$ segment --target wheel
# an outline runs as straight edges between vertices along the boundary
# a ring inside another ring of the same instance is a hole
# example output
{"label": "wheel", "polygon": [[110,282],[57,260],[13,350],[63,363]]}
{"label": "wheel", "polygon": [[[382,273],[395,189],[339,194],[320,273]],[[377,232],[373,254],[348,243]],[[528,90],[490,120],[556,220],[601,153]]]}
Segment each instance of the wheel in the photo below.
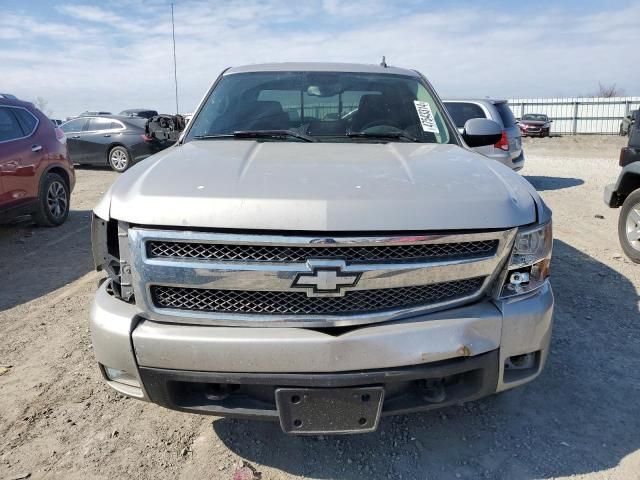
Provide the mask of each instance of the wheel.
{"label": "wheel", "polygon": [[126,148],[120,146],[116,146],[110,150],[108,156],[108,160],[110,167],[114,170],[118,172],[123,172],[128,169],[131,165],[131,160],[130,155]]}
{"label": "wheel", "polygon": [[62,177],[55,173],[47,173],[41,183],[38,202],[38,209],[33,217],[39,226],[48,227],[59,226],[67,219],[70,207],[70,194],[68,185]]}
{"label": "wheel", "polygon": [[618,225],[618,233],[620,242],[623,250],[630,260],[636,263],[640,263],[640,189],[637,189],[626,198],[621,208]]}

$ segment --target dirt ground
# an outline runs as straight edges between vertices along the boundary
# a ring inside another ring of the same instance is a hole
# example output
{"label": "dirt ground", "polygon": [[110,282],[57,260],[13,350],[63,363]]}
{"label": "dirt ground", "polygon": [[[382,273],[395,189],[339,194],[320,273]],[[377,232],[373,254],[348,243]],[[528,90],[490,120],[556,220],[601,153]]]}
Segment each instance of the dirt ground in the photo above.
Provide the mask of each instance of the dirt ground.
{"label": "dirt ground", "polygon": [[43,478],[232,479],[235,470],[244,460],[261,472],[263,479],[404,478],[519,478],[640,479],[640,268],[622,257],[616,234],[617,210],[608,209],[602,202],[603,185],[615,180],[621,139],[614,137],[525,139],[526,165],[522,174],[535,185],[554,212],[555,237],[552,281],[557,300],[551,354],[545,371],[539,379],[525,387],[461,406],[425,414],[383,419],[379,432],[359,436],[297,438],[284,436],[276,423],[255,423],[178,413],[126,398],[109,390],[102,382],[93,359],[88,329],[88,310],[99,276],[91,270],[89,219],[92,206],[118,175],[105,169],[79,169],[71,216],[65,225],[56,229],[39,229],[23,223],[0,227],[0,366],[0,479]]}

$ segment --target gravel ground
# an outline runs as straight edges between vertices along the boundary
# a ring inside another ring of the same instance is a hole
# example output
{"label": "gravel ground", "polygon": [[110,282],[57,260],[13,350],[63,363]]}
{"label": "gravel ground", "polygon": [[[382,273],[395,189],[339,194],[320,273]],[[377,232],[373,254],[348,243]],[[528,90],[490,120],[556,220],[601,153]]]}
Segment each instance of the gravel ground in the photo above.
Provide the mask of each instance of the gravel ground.
{"label": "gravel ground", "polygon": [[103,385],[93,359],[88,329],[88,310],[99,274],[92,272],[89,237],[90,210],[117,175],[102,169],[80,169],[69,222],[57,229],[39,229],[23,223],[0,227],[0,382],[0,478],[50,478],[71,479],[106,478],[175,479],[212,478],[231,479],[242,462],[247,462],[267,479],[316,478],[537,478],[640,479],[640,353],[639,306],[640,268],[622,257],[616,234],[617,210],[609,210],[602,202],[602,187],[615,179],[621,139],[613,137],[525,139],[526,167],[521,173],[533,183],[554,211],[553,284],[557,300],[551,354],[544,374],[528,386],[465,405],[428,413],[383,420],[378,432],[360,436],[295,438],[282,435],[277,424],[248,422],[177,413],[120,396]]}

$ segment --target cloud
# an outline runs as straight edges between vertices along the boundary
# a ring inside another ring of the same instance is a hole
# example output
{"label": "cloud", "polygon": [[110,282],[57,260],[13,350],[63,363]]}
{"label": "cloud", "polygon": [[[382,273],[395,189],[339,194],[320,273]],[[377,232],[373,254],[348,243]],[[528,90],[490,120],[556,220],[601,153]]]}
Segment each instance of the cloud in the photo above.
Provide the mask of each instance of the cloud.
{"label": "cloud", "polygon": [[[617,84],[633,95],[640,68],[629,50],[640,41],[636,18],[640,18],[640,6],[632,5],[587,13],[555,7],[541,11],[510,11],[503,8],[470,8],[460,5],[406,1],[396,5],[376,0],[343,2],[320,0],[287,4],[273,0],[222,1],[177,0],[175,10],[180,100],[182,112],[190,112],[224,67],[275,61],[339,61],[378,63],[384,54],[390,64],[419,69],[430,79],[442,96],[479,96],[514,97],[573,96],[594,90],[599,82]],[[77,3],[46,7],[38,14],[9,9],[0,16],[0,61],[3,73],[3,88],[25,98],[45,97],[60,118],[88,109],[118,111],[125,108],[152,107],[165,111],[174,110],[170,6],[166,0],[116,0],[95,5]]]}
{"label": "cloud", "polygon": [[141,33],[145,32],[145,28],[141,25],[131,21],[123,16],[112,12],[103,8],[89,5],[79,5],[67,4],[58,6],[57,10],[61,13],[78,20],[92,23],[103,24],[117,30],[124,30],[133,33]]}

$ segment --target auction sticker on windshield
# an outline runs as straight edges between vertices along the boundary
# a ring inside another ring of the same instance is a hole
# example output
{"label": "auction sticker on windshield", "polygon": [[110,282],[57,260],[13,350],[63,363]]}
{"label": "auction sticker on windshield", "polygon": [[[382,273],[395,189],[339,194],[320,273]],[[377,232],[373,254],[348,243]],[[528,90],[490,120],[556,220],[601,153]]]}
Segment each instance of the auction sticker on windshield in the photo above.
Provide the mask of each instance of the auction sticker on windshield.
{"label": "auction sticker on windshield", "polygon": [[440,133],[435,121],[429,103],[422,101],[414,100],[415,107],[419,117],[424,132]]}

